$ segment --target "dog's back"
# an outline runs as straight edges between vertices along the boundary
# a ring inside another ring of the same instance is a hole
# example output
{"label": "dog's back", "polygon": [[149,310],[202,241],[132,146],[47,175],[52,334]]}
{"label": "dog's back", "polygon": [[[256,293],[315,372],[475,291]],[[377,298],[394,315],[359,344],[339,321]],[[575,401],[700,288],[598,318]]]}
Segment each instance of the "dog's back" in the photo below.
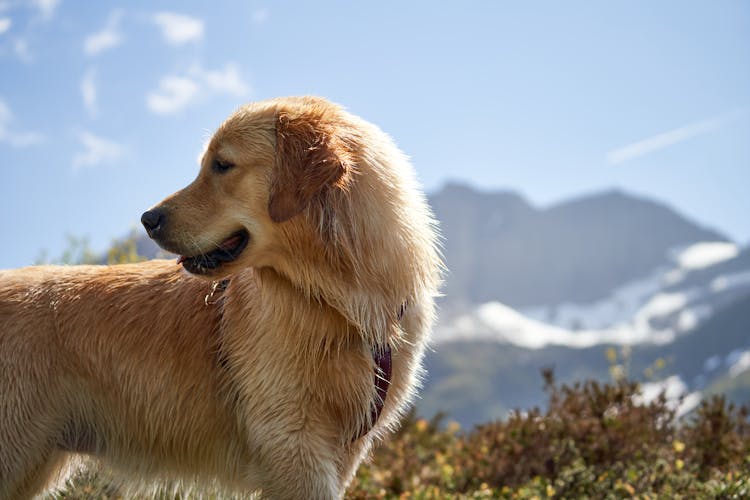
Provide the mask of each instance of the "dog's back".
{"label": "dog's back", "polygon": [[237,420],[228,412],[227,384],[221,380],[217,309],[203,304],[209,285],[177,271],[173,262],[157,261],[135,265],[117,266],[42,267],[0,272],[0,464],[0,498],[23,498],[36,489],[69,452],[105,454],[111,463],[148,476],[157,471],[185,475],[224,476],[228,479],[238,472],[225,469],[242,460],[242,444],[235,441]]}

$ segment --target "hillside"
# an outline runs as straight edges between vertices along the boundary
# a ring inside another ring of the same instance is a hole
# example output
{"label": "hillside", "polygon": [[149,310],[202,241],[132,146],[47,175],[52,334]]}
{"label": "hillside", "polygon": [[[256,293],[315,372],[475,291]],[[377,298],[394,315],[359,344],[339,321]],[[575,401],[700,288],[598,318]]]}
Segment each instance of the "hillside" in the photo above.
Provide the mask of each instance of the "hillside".
{"label": "hillside", "polygon": [[[420,414],[427,416],[443,411],[466,427],[489,420],[506,416],[510,410],[541,405],[545,398],[539,376],[542,369],[553,368],[559,380],[568,383],[578,380],[611,380],[613,364],[618,363],[635,379],[662,383],[661,387],[667,388],[667,380],[685,392],[705,391],[707,395],[726,392],[730,399],[739,402],[750,401],[750,362],[746,365],[737,364],[745,352],[750,352],[750,293],[718,312],[705,323],[671,343],[663,345],[643,344],[626,349],[624,358],[622,347],[609,344],[599,344],[585,349],[552,345],[542,349],[530,349],[493,341],[462,341],[438,344],[428,355],[426,361],[428,376],[418,404]],[[606,356],[612,348],[618,354],[615,363]],[[730,377],[734,365],[736,374]]]}

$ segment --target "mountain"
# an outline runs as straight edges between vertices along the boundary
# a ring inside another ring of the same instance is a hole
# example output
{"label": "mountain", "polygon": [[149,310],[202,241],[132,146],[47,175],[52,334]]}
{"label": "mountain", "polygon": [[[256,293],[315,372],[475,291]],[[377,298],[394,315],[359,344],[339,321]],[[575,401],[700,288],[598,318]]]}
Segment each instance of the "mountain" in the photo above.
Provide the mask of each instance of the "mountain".
{"label": "mountain", "polygon": [[545,208],[535,208],[517,194],[508,192],[483,192],[458,184],[449,184],[429,198],[440,222],[445,240],[444,252],[449,274],[444,292],[447,306],[484,303],[495,300],[514,308],[557,304],[563,302],[587,302],[601,298],[618,286],[646,275],[667,262],[668,252],[675,248],[702,241],[728,241],[726,237],[714,231],[697,226],[664,205],[614,190],[582,197]]}
{"label": "mountain", "polygon": [[559,380],[568,382],[590,378],[610,380],[612,364],[605,353],[618,352],[617,369],[644,382],[644,396],[652,397],[664,388],[671,396],[687,395],[679,411],[686,412],[704,395],[722,391],[739,401],[750,393],[750,249],[741,249],[720,233],[701,227],[662,204],[615,190],[590,195],[539,209],[512,192],[484,192],[453,183],[429,198],[441,223],[445,241],[445,256],[449,272],[432,350],[425,359],[428,373],[418,408],[426,416],[442,410],[465,426],[503,416],[512,409],[543,404],[541,368],[553,367]]}
{"label": "mountain", "polygon": [[163,250],[150,238],[144,232],[139,232],[135,234],[135,241],[137,254],[149,259],[164,258],[171,258],[175,256]]}

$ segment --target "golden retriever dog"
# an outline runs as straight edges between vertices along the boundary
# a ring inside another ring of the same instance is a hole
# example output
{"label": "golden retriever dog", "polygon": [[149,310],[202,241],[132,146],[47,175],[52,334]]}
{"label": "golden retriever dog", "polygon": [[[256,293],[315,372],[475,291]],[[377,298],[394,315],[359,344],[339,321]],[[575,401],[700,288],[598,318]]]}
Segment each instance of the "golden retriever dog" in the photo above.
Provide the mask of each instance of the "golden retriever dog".
{"label": "golden retriever dog", "polygon": [[435,222],[407,159],[383,131],[319,97],[288,97],[253,103],[240,108],[220,126],[207,145],[196,180],[143,214],[142,221],[151,237],[164,249],[182,256],[177,260],[114,266],[35,267],[0,272],[0,498],[17,500],[38,494],[75,457],[90,456],[134,484],[182,481],[219,485],[228,491],[257,492],[268,498],[340,498],[375,440],[387,435],[414,396],[442,271]]}

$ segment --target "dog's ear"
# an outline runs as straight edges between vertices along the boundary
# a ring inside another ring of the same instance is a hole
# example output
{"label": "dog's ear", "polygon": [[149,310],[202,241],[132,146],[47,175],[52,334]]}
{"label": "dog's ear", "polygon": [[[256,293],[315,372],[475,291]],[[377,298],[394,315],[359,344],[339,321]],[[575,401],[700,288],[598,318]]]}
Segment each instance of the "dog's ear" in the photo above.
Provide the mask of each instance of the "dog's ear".
{"label": "dog's ear", "polygon": [[286,114],[279,114],[276,124],[276,155],[275,174],[272,180],[268,206],[271,219],[276,222],[283,222],[302,212],[316,195],[333,186],[343,187],[350,164],[350,155],[344,145],[343,138],[338,135],[335,126],[319,119],[306,116],[290,116]]}

